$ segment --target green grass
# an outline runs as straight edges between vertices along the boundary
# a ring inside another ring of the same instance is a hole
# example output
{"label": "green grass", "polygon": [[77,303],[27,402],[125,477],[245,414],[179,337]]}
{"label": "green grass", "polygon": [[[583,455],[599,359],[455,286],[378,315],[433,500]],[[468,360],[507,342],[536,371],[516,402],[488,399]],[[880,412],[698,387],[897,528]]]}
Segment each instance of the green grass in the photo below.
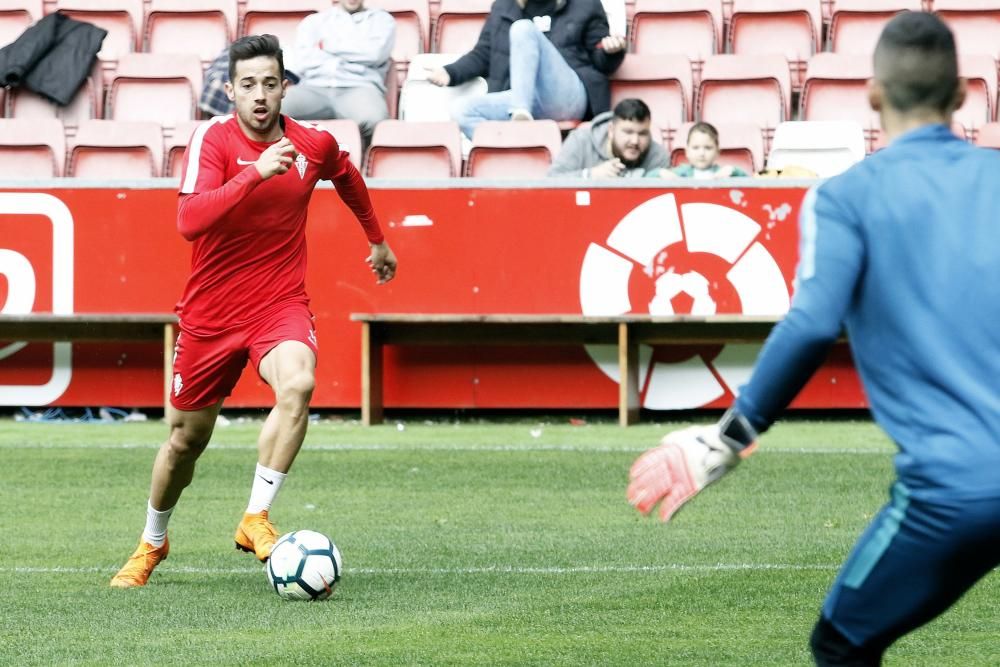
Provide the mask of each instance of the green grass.
{"label": "green grass", "polygon": [[[624,430],[606,422],[577,426],[534,422],[416,422],[367,429],[345,421],[313,424],[306,445],[272,512],[279,529],[312,528],[332,535],[343,553],[347,571],[333,598],[321,603],[284,603],[268,589],[262,569],[250,556],[234,551],[231,538],[251,483],[257,423],[219,428],[171,522],[172,553],[143,590],[111,590],[107,581],[135,545],[144,517],[150,465],[165,431],[163,424],[28,424],[0,421],[0,601],[0,664],[39,665],[381,664],[462,665],[505,664],[564,665],[810,665],[806,642],[825,591],[858,534],[885,499],[892,476],[890,443],[868,422],[785,422],[768,434],[759,453],[724,481],[690,504],[668,528],[637,515],[623,499],[629,463],[672,425],[644,425]],[[889,654],[887,665],[994,665],[1000,631],[1000,585],[993,574],[945,616],[901,641]]]}

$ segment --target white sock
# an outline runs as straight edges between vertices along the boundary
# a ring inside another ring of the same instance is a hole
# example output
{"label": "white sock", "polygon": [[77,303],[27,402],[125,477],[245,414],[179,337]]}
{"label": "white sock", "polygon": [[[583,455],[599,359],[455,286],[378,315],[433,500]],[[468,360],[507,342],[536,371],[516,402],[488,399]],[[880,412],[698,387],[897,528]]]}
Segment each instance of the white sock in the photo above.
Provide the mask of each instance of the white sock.
{"label": "white sock", "polygon": [[174,508],[170,508],[163,511],[159,511],[153,508],[151,504],[147,502],[147,517],[145,526],[142,537],[143,541],[155,547],[162,547],[166,539],[167,529],[167,525]]}
{"label": "white sock", "polygon": [[265,510],[269,510],[287,474],[266,467],[258,463],[256,467],[247,513],[258,513]]}

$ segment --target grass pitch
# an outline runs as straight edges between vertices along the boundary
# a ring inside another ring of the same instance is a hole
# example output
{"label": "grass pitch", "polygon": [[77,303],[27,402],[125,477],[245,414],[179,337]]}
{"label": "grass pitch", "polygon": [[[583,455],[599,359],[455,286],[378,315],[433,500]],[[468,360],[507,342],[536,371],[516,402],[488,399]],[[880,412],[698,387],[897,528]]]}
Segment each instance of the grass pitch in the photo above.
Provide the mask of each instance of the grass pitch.
{"label": "grass pitch", "polygon": [[[807,638],[826,590],[856,537],[884,501],[892,477],[890,445],[871,423],[784,421],[767,434],[758,453],[723,481],[688,505],[669,527],[639,516],[623,500],[630,461],[676,423],[621,429],[609,422],[571,427],[561,417],[556,424],[410,421],[369,429],[347,422],[316,422],[271,514],[280,532],[305,527],[330,534],[343,552],[346,573],[332,599],[318,603],[282,602],[268,587],[262,568],[251,556],[233,550],[232,535],[247,500],[255,461],[254,444],[259,424],[220,426],[171,522],[171,554],[143,590],[111,590],[107,582],[134,547],[143,525],[151,462],[166,430],[162,424],[30,424],[0,421],[0,619],[0,665],[153,665],[410,665],[807,665]],[[887,665],[992,665],[1000,663],[1000,583],[994,573],[943,617],[891,648]]]}

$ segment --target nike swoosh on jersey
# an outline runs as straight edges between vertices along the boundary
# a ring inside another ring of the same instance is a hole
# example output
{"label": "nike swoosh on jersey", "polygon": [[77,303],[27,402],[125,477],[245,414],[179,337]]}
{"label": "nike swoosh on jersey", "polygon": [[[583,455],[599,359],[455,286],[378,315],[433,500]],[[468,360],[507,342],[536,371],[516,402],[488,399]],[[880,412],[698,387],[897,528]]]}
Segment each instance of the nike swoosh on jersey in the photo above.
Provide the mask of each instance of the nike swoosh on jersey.
{"label": "nike swoosh on jersey", "polygon": [[248,161],[237,158],[237,161],[236,159],[238,165],[250,165],[255,164],[255,161],[253,160]]}

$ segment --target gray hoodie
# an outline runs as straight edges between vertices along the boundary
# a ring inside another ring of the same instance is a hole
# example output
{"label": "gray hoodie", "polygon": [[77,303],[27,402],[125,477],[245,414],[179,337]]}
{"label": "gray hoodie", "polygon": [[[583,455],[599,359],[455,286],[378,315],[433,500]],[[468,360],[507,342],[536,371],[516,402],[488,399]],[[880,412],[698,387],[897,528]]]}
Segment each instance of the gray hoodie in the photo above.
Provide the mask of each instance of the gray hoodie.
{"label": "gray hoodie", "polygon": [[[596,116],[589,125],[575,129],[567,138],[548,172],[548,176],[562,176],[587,177],[590,169],[610,159],[607,143],[610,122],[613,118],[613,112],[609,111]],[[643,177],[647,171],[669,166],[669,157],[662,145],[654,139],[640,164],[634,168],[627,169],[622,173],[622,177]]]}

